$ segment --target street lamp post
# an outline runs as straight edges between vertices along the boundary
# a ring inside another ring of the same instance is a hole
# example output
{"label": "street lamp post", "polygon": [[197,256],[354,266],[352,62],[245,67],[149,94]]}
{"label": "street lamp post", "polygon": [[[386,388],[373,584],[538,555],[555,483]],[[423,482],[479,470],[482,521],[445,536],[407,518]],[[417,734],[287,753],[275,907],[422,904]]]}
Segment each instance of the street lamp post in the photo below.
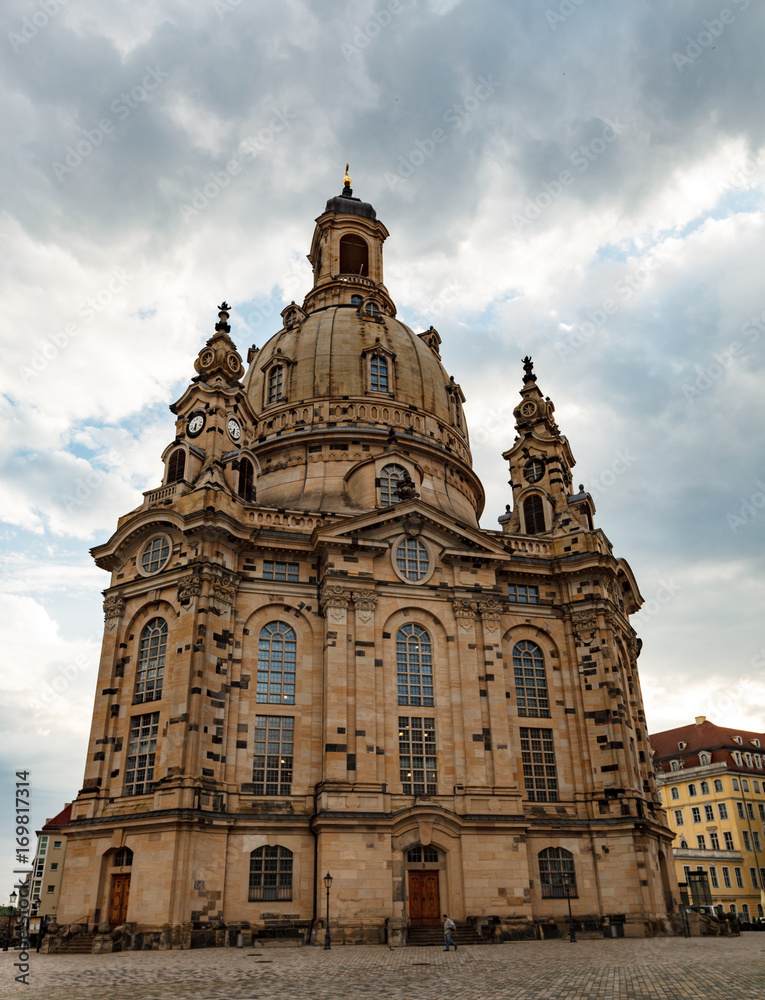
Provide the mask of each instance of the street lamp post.
{"label": "street lamp post", "polygon": [[15,914],[15,906],[17,898],[17,894],[14,889],[10,895],[11,914],[9,916],[5,939],[3,947],[3,951],[7,951],[8,947],[13,931],[13,918]]}
{"label": "street lamp post", "polygon": [[562,877],[563,885],[568,904],[569,926],[569,939],[571,943],[576,943],[576,939],[573,922],[571,906],[571,896],[573,885],[573,875],[569,872],[563,872]]}
{"label": "street lamp post", "polygon": [[333,879],[330,873],[328,871],[323,880],[326,888],[326,895],[327,899],[326,906],[326,918],[325,937],[324,950],[331,950],[329,920],[329,906],[330,890]]}

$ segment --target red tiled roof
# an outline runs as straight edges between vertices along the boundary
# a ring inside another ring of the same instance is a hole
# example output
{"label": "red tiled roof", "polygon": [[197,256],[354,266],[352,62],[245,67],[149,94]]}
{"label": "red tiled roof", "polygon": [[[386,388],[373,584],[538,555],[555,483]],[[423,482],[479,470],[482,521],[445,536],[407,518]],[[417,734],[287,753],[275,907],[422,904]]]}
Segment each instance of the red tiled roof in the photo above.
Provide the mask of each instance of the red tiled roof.
{"label": "red tiled roof", "polygon": [[72,803],[67,803],[61,811],[54,817],[46,822],[42,829],[44,831],[52,830],[64,826],[70,821],[72,808]]}
{"label": "red tiled roof", "polygon": [[[699,765],[698,753],[705,750],[712,754],[712,763],[725,762],[732,768],[737,768],[741,766],[736,764],[731,755],[734,750],[741,752],[759,753],[765,757],[765,734],[736,728],[719,726],[705,719],[703,722],[681,727],[650,735],[649,740],[654,753],[654,762],[663,770],[669,770],[668,760],[673,759],[684,759],[687,766]],[[682,742],[688,744],[681,750],[678,745]],[[734,740],[734,736],[741,737],[742,743]],[[760,746],[755,745],[752,740],[758,740]]]}

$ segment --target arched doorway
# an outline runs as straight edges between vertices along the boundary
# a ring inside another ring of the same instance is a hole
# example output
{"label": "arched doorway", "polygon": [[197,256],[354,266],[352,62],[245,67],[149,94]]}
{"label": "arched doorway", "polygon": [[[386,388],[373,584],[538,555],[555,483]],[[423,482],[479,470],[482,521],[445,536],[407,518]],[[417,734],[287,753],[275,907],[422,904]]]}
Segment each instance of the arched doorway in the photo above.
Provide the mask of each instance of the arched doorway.
{"label": "arched doorway", "polygon": [[441,921],[440,882],[441,869],[443,865],[443,857],[437,849],[431,846],[418,846],[410,847],[405,853],[405,865],[407,873],[408,913],[410,926],[415,927],[439,926]]}

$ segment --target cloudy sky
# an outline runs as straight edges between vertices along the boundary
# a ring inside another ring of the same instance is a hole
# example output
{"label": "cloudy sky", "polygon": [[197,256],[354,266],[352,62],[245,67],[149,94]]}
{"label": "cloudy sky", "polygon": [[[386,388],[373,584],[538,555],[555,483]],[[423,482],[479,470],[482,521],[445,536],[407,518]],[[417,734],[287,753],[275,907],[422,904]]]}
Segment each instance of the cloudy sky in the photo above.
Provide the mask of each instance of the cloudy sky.
{"label": "cloudy sky", "polygon": [[[384,0],[322,4],[293,0],[5,0],[0,31],[3,124],[0,246],[3,331],[2,458],[2,793],[10,803],[15,770],[31,770],[34,826],[53,814],[80,788],[103,619],[100,592],[109,581],[87,555],[161,478],[160,453],[174,434],[168,406],[183,391],[224,296],[233,306],[232,334],[241,351],[270,337],[282,306],[306,293],[312,222],[340,187],[348,159],[356,195],[372,202],[389,230],[385,279],[403,320],[419,331],[433,323],[442,335],[444,362],[466,393],[475,464],[488,492],[483,524],[491,529],[510,498],[502,452],[513,440],[511,413],[521,384],[521,358],[529,352],[578,462],[573,476],[597,498],[597,521],[635,572],[647,604],[634,623],[645,643],[640,662],[650,730],[689,723],[695,714],[761,731],[765,728],[763,369],[765,356],[763,39],[765,6],[746,0],[630,0]],[[10,889],[11,821],[5,822],[1,895]]]}

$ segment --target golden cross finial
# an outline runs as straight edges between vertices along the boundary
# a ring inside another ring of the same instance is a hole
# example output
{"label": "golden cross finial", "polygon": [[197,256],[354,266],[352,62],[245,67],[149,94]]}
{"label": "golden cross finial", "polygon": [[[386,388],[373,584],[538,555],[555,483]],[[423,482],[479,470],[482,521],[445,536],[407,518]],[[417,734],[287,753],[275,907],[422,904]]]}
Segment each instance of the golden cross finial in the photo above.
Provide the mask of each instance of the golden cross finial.
{"label": "golden cross finial", "polygon": [[345,187],[346,186],[350,187],[352,182],[348,172],[349,168],[349,162],[346,165],[346,170],[343,183]]}

